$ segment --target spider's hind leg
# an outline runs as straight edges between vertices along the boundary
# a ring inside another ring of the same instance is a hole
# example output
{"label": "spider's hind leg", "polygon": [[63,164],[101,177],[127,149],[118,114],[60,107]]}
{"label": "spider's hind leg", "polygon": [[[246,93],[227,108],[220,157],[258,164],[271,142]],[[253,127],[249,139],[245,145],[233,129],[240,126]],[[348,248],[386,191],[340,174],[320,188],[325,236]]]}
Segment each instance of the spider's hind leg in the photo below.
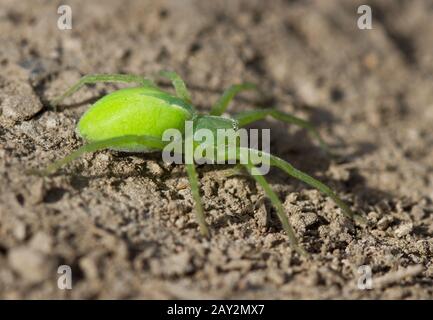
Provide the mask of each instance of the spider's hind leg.
{"label": "spider's hind leg", "polygon": [[94,74],[84,76],[74,85],[68,89],[65,93],[58,97],[54,99],[51,103],[52,109],[57,110],[58,103],[61,103],[64,99],[73,94],[80,89],[83,85],[96,83],[103,82],[117,82],[132,83],[136,83],[142,86],[149,87],[153,87],[155,86],[152,81],[141,76],[124,74]]}

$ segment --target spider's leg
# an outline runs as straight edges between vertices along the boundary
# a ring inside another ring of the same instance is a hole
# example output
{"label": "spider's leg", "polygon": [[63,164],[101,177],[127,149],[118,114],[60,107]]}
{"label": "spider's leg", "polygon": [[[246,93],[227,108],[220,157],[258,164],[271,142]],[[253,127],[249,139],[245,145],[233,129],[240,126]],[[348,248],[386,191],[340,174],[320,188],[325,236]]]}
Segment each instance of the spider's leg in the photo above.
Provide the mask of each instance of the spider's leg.
{"label": "spider's leg", "polygon": [[49,165],[43,171],[33,170],[29,172],[45,176],[55,172],[61,167],[67,164],[76,159],[85,153],[97,151],[110,148],[117,148],[121,149],[123,145],[124,146],[133,143],[141,145],[148,148],[153,149],[160,150],[164,148],[165,144],[158,138],[150,136],[137,136],[131,135],[127,136],[112,138],[108,139],[89,143],[85,145],[74,151],[65,157],[61,159],[56,161]]}
{"label": "spider's leg", "polygon": [[191,104],[192,100],[191,101],[191,96],[185,84],[185,83],[180,76],[176,73],[172,71],[162,71],[158,74],[162,77],[169,79],[172,83],[178,97],[182,99],[188,103]]}
{"label": "spider's leg", "polygon": [[218,116],[222,115],[226,110],[229,104],[236,94],[237,94],[242,91],[249,90],[255,90],[257,89],[256,85],[255,85],[251,83],[240,83],[242,84],[233,85],[227,89],[219,99],[212,107],[210,113],[211,115]]}
{"label": "spider's leg", "polygon": [[87,75],[82,77],[76,84],[71,87],[62,95],[56,98],[51,102],[51,106],[56,110],[58,104],[67,97],[71,95],[80,89],[83,85],[101,82],[115,82],[136,83],[141,86],[150,87],[155,87],[154,83],[150,80],[138,75],[118,74],[95,74],[93,75]]}
{"label": "spider's leg", "polygon": [[287,162],[282,159],[272,155],[270,155],[270,164],[284,171],[288,174],[301,181],[317,189],[323,193],[331,198],[342,210],[343,214],[352,219],[360,223],[365,224],[366,222],[365,218],[353,212],[348,205],[335,194],[332,189],[323,183],[317,180],[305,173],[295,168]]}
{"label": "spider's leg", "polygon": [[[284,230],[288,236],[292,247],[295,250],[301,255],[308,256],[308,254],[303,248],[299,246],[297,238],[293,229],[286,215],[282,204],[280,200],[268,183],[262,175],[258,175],[250,174],[262,188],[271,201],[276,210],[278,217],[282,224]],[[254,167],[251,163],[247,163],[245,166],[249,172]]]}
{"label": "spider's leg", "polygon": [[258,156],[264,157],[264,156],[268,157],[271,166],[277,167],[285,172],[289,175],[313,187],[328,196],[341,208],[344,215],[356,221],[361,224],[366,224],[367,222],[365,218],[353,212],[347,204],[336,195],[332,189],[323,183],[303,172],[295,168],[290,164],[282,159],[271,154],[266,153],[255,149],[243,148],[239,148],[239,153],[246,151],[250,154],[254,153]]}
{"label": "spider's leg", "polygon": [[200,195],[199,182],[198,176],[194,164],[186,164],[186,168],[190,184],[191,191],[195,205],[195,212],[197,221],[200,227],[200,232],[201,230],[202,235],[208,237],[209,235],[209,231],[205,220],[203,207]]}
{"label": "spider's leg", "polygon": [[287,123],[296,125],[307,130],[314,138],[318,140],[320,146],[326,153],[331,154],[329,148],[320,135],[316,128],[309,122],[305,120],[275,109],[273,107],[268,109],[252,110],[241,112],[233,116],[238,122],[240,127],[242,127],[256,121],[261,120],[269,116],[273,117],[274,119],[282,121]]}

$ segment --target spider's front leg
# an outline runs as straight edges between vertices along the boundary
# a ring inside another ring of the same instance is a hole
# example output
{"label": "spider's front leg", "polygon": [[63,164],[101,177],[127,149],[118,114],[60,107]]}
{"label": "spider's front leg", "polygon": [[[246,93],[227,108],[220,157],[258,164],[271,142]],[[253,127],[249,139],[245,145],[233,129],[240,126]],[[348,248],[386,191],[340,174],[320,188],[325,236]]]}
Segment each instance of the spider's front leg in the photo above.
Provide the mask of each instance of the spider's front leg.
{"label": "spider's front leg", "polygon": [[[270,154],[269,153],[270,161],[270,165],[278,168],[282,170],[291,176],[311,186],[320,191],[331,198],[342,210],[343,214],[349,218],[363,225],[367,223],[366,219],[358,214],[353,212],[350,208],[341,198],[336,195],[332,189],[323,183],[317,180],[305,173],[295,168],[290,164],[282,159]],[[257,153],[257,150],[253,151]]]}
{"label": "spider's front leg", "polygon": [[246,152],[250,155],[254,153],[257,158],[263,158],[268,159],[270,165],[278,168],[282,170],[291,176],[307,184],[323,193],[332,199],[342,210],[343,214],[349,218],[354,220],[362,224],[366,224],[366,219],[359,215],[354,213],[347,204],[336,195],[332,189],[323,183],[307,174],[295,168],[291,164],[280,158],[271,154],[266,153],[255,149],[245,148],[239,148],[239,152]]}
{"label": "spider's front leg", "polygon": [[[278,197],[272,189],[266,180],[262,175],[250,174],[262,188],[276,210],[279,219],[282,225],[285,232],[289,238],[290,244],[295,251],[304,256],[308,256],[308,253],[300,246],[299,246],[297,238],[293,229],[284,211],[283,205]],[[252,163],[248,162],[245,166],[247,170],[251,173],[254,167]]]}
{"label": "spider's front leg", "polygon": [[218,116],[222,115],[226,110],[229,104],[237,94],[243,91],[252,90],[257,90],[257,86],[251,83],[240,83],[242,84],[238,84],[230,86],[227,90],[225,90],[223,94],[219,99],[212,107],[210,113],[211,115]]}
{"label": "spider's front leg", "polygon": [[104,83],[111,82],[138,83],[140,86],[151,87],[155,87],[155,85],[152,81],[141,76],[124,74],[95,74],[93,75],[87,75],[82,77],[76,84],[71,87],[62,95],[56,98],[50,103],[54,110],[56,110],[59,103],[61,103],[64,99],[73,94],[80,89],[83,85],[88,84],[92,84],[102,82]]}
{"label": "spider's front leg", "polygon": [[284,112],[278,110],[274,108],[264,109],[250,110],[239,113],[233,116],[239,122],[239,127],[243,127],[251,123],[264,119],[269,116],[275,119],[289,124],[293,124],[305,129],[318,141],[320,146],[327,154],[332,155],[331,151],[315,127],[309,122],[303,119],[294,116]]}
{"label": "spider's front leg", "polygon": [[186,168],[190,184],[191,191],[192,195],[195,205],[195,210],[196,218],[200,228],[200,230],[203,236],[209,237],[210,234],[205,220],[203,207],[201,199],[199,185],[199,181],[198,177],[194,163],[186,164]]}

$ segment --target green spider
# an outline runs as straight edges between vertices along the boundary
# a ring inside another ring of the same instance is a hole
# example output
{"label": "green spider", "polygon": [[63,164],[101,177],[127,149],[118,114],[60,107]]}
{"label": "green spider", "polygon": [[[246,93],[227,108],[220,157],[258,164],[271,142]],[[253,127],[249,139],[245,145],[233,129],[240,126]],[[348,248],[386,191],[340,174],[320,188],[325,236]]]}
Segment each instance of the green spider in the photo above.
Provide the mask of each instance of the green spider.
{"label": "green spider", "polygon": [[[57,105],[64,99],[79,90],[83,85],[100,82],[113,82],[136,83],[139,87],[120,89],[98,100],[81,118],[77,126],[77,133],[89,142],[64,158],[49,165],[41,174],[46,175],[53,173],[61,167],[88,152],[93,152],[105,149],[118,150],[129,152],[144,152],[162,150],[168,144],[162,140],[163,132],[167,129],[177,129],[184,133],[185,121],[190,120],[195,124],[194,128],[199,127],[213,130],[231,127],[241,127],[270,116],[278,120],[297,125],[309,131],[319,142],[322,148],[326,150],[326,146],[316,130],[309,122],[275,109],[263,109],[246,111],[236,114],[232,120],[221,116],[225,111],[235,95],[244,90],[257,89],[253,84],[245,83],[231,86],[212,107],[209,115],[199,114],[192,105],[190,95],[183,80],[174,72],[164,71],[159,74],[170,80],[174,87],[176,95],[165,92],[158,88],[152,81],[140,76],[121,74],[109,74],[87,75],[63,94],[52,102],[52,106],[56,110]],[[353,213],[349,207],[326,185],[295,168],[287,162],[269,153],[270,165],[278,168],[290,175],[321,191],[335,202],[346,216],[360,222],[365,222],[364,218]],[[252,175],[256,182],[261,186],[275,208],[284,230],[289,238],[292,248],[302,255],[306,254],[305,250],[299,245],[293,229],[285,213],[281,202],[266,180],[262,175]],[[205,219],[199,188],[199,182],[194,163],[185,164],[195,205],[195,213],[202,235],[209,236],[209,232]],[[250,172],[255,167],[251,161],[242,165]],[[259,154],[261,151],[249,149],[247,151]]]}

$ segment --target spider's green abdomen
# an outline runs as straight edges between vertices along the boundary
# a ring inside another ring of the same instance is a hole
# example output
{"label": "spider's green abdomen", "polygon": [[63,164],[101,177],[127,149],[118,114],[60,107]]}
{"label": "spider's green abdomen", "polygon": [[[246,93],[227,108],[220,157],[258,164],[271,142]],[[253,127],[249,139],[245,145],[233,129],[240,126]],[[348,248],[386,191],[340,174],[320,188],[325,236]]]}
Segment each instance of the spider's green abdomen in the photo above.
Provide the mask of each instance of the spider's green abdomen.
{"label": "spider's green abdomen", "polygon": [[[77,130],[80,136],[89,141],[96,141],[129,135],[145,135],[161,138],[163,133],[166,129],[173,128],[177,129],[183,132],[186,120],[192,119],[193,114],[192,107],[182,100],[156,88],[141,87],[118,90],[98,100],[81,118],[78,124]],[[146,151],[141,145],[129,144],[118,148],[123,151]]]}

